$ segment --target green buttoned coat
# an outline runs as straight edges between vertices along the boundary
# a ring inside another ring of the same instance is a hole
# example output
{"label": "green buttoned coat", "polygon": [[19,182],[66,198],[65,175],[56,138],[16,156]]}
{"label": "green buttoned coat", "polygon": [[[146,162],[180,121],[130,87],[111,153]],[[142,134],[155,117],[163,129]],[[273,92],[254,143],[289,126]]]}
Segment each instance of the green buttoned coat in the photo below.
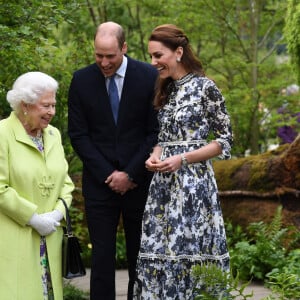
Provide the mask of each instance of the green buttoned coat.
{"label": "green buttoned coat", "polygon": [[[8,118],[0,121],[0,299],[7,300],[43,300],[40,259],[40,236],[34,229],[27,225],[33,213],[43,213],[58,209],[65,215],[64,206],[57,198],[62,196],[70,206],[74,186],[68,174],[68,166],[66,161],[59,131],[54,127],[50,125],[43,130],[44,153],[40,153],[30,138],[14,112]],[[61,261],[62,230],[60,226],[57,231],[46,237],[47,249],[55,300],[63,300]]]}

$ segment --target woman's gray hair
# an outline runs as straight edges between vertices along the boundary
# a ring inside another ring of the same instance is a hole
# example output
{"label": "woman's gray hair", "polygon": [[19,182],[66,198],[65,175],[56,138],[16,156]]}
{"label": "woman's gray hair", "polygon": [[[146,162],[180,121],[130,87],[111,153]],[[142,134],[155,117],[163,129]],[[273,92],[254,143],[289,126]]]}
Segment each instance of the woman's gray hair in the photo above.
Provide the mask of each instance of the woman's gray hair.
{"label": "woman's gray hair", "polygon": [[14,111],[19,112],[20,108],[21,101],[28,104],[35,104],[44,93],[48,91],[52,91],[56,92],[58,88],[58,83],[55,79],[48,75],[44,73],[35,71],[37,72],[31,72],[25,73],[17,78],[13,85],[12,89],[7,93],[7,100],[11,107]]}

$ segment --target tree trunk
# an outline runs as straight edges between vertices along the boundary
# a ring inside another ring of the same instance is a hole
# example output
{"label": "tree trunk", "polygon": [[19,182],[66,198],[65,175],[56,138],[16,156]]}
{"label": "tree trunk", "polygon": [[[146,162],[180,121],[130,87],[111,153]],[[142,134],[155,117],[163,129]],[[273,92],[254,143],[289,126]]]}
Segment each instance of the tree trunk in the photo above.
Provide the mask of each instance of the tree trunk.
{"label": "tree trunk", "polygon": [[293,143],[283,145],[274,150],[258,155],[224,161],[214,161],[214,168],[219,189],[219,194],[225,219],[229,219],[235,224],[246,226],[251,222],[266,221],[271,221],[279,204],[283,207],[283,221],[285,225],[293,225],[300,229],[300,133]]}

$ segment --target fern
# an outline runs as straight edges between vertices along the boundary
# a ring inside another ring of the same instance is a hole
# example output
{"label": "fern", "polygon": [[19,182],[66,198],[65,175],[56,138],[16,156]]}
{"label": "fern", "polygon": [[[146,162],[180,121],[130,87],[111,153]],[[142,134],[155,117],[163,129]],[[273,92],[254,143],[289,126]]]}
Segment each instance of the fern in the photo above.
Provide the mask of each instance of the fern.
{"label": "fern", "polygon": [[240,276],[243,279],[248,280],[251,278],[258,280],[264,280],[265,276],[274,268],[282,269],[286,261],[287,251],[285,244],[287,244],[287,228],[282,228],[282,206],[279,206],[277,209],[273,219],[269,224],[263,222],[251,223],[247,228],[252,236],[249,240],[236,243],[234,247],[230,250],[232,270],[239,270]]}
{"label": "fern", "polygon": [[207,263],[209,264],[199,265],[193,267],[193,275],[195,279],[196,285],[201,287],[195,289],[197,294],[194,300],[222,300],[235,299],[237,298],[241,300],[251,298],[253,295],[253,293],[245,294],[245,288],[248,286],[249,282],[242,284],[240,282],[239,276],[238,274],[234,277],[231,272],[230,274],[221,270],[219,267],[212,263]]}
{"label": "fern", "polygon": [[271,243],[275,245],[281,242],[281,240],[283,233],[280,233],[282,228],[282,206],[278,206],[275,214],[271,223],[267,224],[263,222],[253,223],[251,223],[248,227],[249,232],[253,234],[255,240],[257,241],[257,239],[264,241],[267,239],[271,239]]}
{"label": "fern", "polygon": [[274,268],[270,273],[266,274],[266,285],[272,290],[272,294],[278,297],[280,295],[280,299],[300,299],[300,249],[297,249],[292,251],[287,255],[286,262],[282,269]]}

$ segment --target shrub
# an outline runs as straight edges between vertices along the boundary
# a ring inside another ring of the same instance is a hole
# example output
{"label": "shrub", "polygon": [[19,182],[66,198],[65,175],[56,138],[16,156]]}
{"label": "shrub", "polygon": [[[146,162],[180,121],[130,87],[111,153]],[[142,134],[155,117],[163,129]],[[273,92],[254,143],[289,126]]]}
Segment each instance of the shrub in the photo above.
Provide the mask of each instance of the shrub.
{"label": "shrub", "polygon": [[70,284],[71,283],[66,283],[68,284],[65,284],[63,292],[63,299],[66,300],[85,300],[89,299],[89,297],[88,293],[86,293]]}
{"label": "shrub", "polygon": [[128,266],[127,261],[126,250],[126,246],[124,230],[119,227],[117,234],[116,247],[116,268],[119,269],[126,269]]}
{"label": "shrub", "polygon": [[[285,260],[286,264],[281,269],[277,268],[273,269],[270,273],[266,274],[266,284],[272,291],[275,295],[275,299],[300,299],[300,249],[297,249],[290,252]],[[271,295],[269,299],[273,299]]]}
{"label": "shrub", "polygon": [[249,236],[248,238],[236,243],[230,250],[231,262],[231,266],[234,273],[239,272],[241,279],[246,280],[253,279],[263,281],[268,273],[272,271],[275,268],[282,269],[287,263],[286,258],[288,254],[288,249],[291,249],[290,245],[295,242],[290,239],[288,228],[282,228],[282,221],[281,223],[282,215],[282,207],[279,206],[273,220],[270,224],[266,224],[263,222],[252,223],[248,226]]}
{"label": "shrub", "polygon": [[253,293],[245,294],[245,288],[248,286],[249,282],[242,284],[240,282],[239,276],[238,274],[234,277],[231,272],[230,274],[223,271],[217,266],[211,263],[211,264],[198,265],[193,268],[193,275],[196,280],[196,285],[200,284],[201,288],[194,288],[197,294],[194,300],[220,300],[237,299],[237,298],[241,300],[251,298],[253,295]]}

